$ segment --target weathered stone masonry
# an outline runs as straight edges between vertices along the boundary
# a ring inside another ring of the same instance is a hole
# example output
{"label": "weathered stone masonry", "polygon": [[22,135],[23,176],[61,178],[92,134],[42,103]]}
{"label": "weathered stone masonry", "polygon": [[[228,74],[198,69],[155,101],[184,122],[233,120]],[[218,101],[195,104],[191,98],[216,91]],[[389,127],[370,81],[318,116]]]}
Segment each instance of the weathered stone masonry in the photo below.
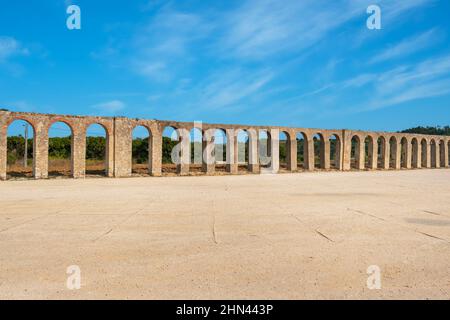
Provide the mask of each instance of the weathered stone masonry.
{"label": "weathered stone masonry", "polygon": [[[284,132],[287,138],[286,146],[287,154],[287,171],[297,171],[297,134],[302,134],[304,139],[304,170],[312,170],[316,169],[314,154],[314,136],[320,137],[320,169],[330,169],[330,136],[336,137],[336,147],[335,168],[339,170],[352,170],[351,152],[352,138],[357,148],[354,153],[353,169],[397,169],[449,167],[449,157],[450,137],[400,133],[296,128],[285,127],[214,124],[202,123],[203,148],[212,151],[214,143],[213,131],[221,129],[226,133],[226,146],[227,172],[233,174],[238,172],[238,148],[237,135],[240,129],[246,131],[249,138],[249,161],[248,168],[250,172],[257,173],[261,171],[258,153],[259,143],[258,134],[263,130],[267,131],[270,160],[270,172],[275,173],[279,172],[279,133]],[[5,180],[7,168],[7,128],[15,120],[25,120],[32,126],[34,131],[33,172],[35,178],[48,178],[48,132],[51,125],[56,122],[65,122],[72,129],[72,174],[74,178],[83,178],[85,174],[86,140],[86,131],[89,125],[96,123],[102,125],[106,132],[107,150],[106,159],[107,177],[125,177],[131,175],[132,163],[132,131],[137,126],[145,126],[149,132],[149,174],[160,177],[162,165],[162,133],[165,127],[171,126],[177,130],[181,148],[181,163],[177,165],[177,172],[181,175],[189,174],[190,150],[190,132],[196,123],[138,119],[122,117],[102,117],[59,115],[0,111],[0,179]],[[210,152],[205,152],[202,169],[207,174],[213,174],[215,169],[214,155]]]}

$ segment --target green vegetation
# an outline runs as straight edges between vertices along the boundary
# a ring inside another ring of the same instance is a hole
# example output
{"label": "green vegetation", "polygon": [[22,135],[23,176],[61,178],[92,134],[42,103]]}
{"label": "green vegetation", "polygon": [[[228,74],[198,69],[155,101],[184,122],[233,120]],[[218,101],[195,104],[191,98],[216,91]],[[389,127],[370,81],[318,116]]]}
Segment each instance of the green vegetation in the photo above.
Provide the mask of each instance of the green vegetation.
{"label": "green vegetation", "polygon": [[[13,137],[8,137],[7,142],[7,148],[8,152],[7,157],[7,161],[8,165],[14,164],[18,161],[22,161],[24,157],[25,147],[25,140],[23,136],[11,136]],[[28,139],[27,151],[27,155],[29,159],[32,159],[33,151],[33,138]]]}
{"label": "green vegetation", "polygon": [[427,127],[418,126],[418,127],[407,129],[399,132],[404,133],[415,133],[420,134],[439,135],[450,135],[450,126],[446,126],[442,127],[438,126],[434,127],[427,126]]}

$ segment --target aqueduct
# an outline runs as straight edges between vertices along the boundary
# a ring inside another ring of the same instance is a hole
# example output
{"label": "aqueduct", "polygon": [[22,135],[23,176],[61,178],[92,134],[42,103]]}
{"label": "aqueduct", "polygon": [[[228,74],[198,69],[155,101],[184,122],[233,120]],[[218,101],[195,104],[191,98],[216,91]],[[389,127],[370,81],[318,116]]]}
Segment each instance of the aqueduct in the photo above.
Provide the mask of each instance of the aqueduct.
{"label": "aqueduct", "polygon": [[[212,132],[220,129],[226,137],[226,171],[231,174],[238,173],[238,132],[245,132],[248,137],[248,172],[257,173],[261,171],[262,165],[260,137],[263,132],[266,136],[267,154],[270,165],[269,172],[278,173],[280,168],[279,149],[279,135],[284,134],[286,142],[286,170],[294,172],[299,170],[298,153],[302,152],[302,170],[328,169],[346,170],[434,168],[449,167],[450,136],[440,136],[385,132],[372,132],[341,129],[336,130],[265,126],[254,126],[202,123],[200,130],[202,137],[203,158],[202,170],[207,174],[213,174],[216,168],[213,149],[214,139]],[[162,171],[162,139],[164,128],[171,127],[175,129],[178,135],[181,161],[177,165],[177,173],[181,175],[189,174],[191,145],[189,132],[198,126],[197,123],[138,119],[122,117],[102,117],[44,114],[20,112],[0,111],[0,180],[7,179],[7,128],[14,120],[24,120],[33,127],[33,177],[38,178],[48,178],[48,163],[49,127],[56,122],[62,122],[68,125],[72,132],[71,165],[71,175],[75,178],[85,178],[86,138],[86,129],[93,124],[100,124],[106,130],[106,172],[108,177],[126,177],[132,174],[132,130],[139,125],[147,128],[149,135],[149,173],[154,176],[160,176]],[[298,136],[303,138],[302,150],[298,150]],[[335,152],[331,154],[331,144]]]}

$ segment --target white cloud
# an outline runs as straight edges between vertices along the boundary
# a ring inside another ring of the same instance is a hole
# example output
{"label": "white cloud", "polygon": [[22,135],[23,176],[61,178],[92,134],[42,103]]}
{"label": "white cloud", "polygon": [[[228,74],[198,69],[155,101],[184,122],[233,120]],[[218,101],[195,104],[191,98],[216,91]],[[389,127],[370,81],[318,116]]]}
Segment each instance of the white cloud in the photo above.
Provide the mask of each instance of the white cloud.
{"label": "white cloud", "polygon": [[124,109],[126,104],[119,100],[110,100],[112,101],[103,102],[92,106],[92,108],[99,110],[97,111],[105,112],[109,114],[114,114]]}
{"label": "white cloud", "polygon": [[28,49],[23,47],[17,40],[11,37],[0,36],[0,63],[2,62],[6,62],[7,59],[14,56],[21,55],[26,55],[30,54]]}
{"label": "white cloud", "polygon": [[277,53],[291,51],[300,51],[315,44],[331,32],[362,13],[361,6],[355,5],[355,2],[346,0],[340,1],[307,0],[303,1],[252,0],[248,0],[226,18],[225,34],[220,43],[224,53],[231,52],[240,57],[247,58],[263,58]]}
{"label": "white cloud", "polygon": [[427,31],[406,39],[402,41],[397,44],[386,49],[382,52],[375,56],[369,63],[376,63],[408,55],[417,52],[426,48],[434,44],[438,39],[438,37],[436,29],[432,29]]}
{"label": "white cloud", "polygon": [[244,72],[241,70],[237,69],[228,71],[225,73],[221,71],[216,73],[206,81],[200,88],[200,100],[198,104],[206,108],[215,110],[220,108],[229,107],[259,92],[272,79],[273,75],[270,71],[254,72]]}

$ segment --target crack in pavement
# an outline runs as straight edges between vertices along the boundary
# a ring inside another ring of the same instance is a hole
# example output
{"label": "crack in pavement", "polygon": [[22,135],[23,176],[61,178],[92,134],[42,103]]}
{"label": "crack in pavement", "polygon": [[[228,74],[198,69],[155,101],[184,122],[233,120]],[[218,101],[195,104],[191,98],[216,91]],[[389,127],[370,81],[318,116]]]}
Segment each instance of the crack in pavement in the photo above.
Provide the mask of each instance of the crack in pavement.
{"label": "crack in pavement", "polygon": [[413,231],[416,233],[429,237],[446,242],[446,243],[450,243],[447,239],[441,238],[437,236],[431,235],[433,234],[426,233],[416,229],[409,228],[401,224],[394,221],[389,221],[385,219],[378,217],[372,214],[366,213],[362,211],[349,208],[346,209],[349,211],[351,211],[362,215],[366,215],[377,219],[382,221],[398,225],[399,226],[404,229],[408,230]]}
{"label": "crack in pavement", "polygon": [[423,235],[436,239],[443,241],[447,243],[450,243],[448,240],[432,235],[418,230],[415,230],[415,232],[416,232]]}
{"label": "crack in pavement", "polygon": [[30,219],[20,223],[0,230],[0,233],[16,228],[39,219],[47,217],[54,215],[56,215],[64,211],[64,209],[59,210],[59,211],[47,214]]}
{"label": "crack in pavement", "polygon": [[109,229],[98,237],[92,240],[92,242],[95,242],[99,240],[109,234],[116,228],[123,224],[124,223],[128,220],[144,210],[144,208],[142,208],[128,215],[121,221]]}
{"label": "crack in pavement", "polygon": [[370,216],[370,217],[383,221],[387,221],[386,219],[382,218],[379,217],[369,213],[367,213],[363,211],[350,208],[347,208],[348,211],[352,211],[356,213],[358,213],[362,215]]}
{"label": "crack in pavement", "polygon": [[211,229],[212,233],[212,237],[215,244],[218,244],[216,237],[215,226],[215,214],[213,214],[212,231]]}
{"label": "crack in pavement", "polygon": [[313,231],[320,236],[326,239],[331,242],[336,242],[333,240],[329,237],[324,234],[316,229],[313,229],[311,228],[304,222],[295,215],[293,214],[289,215],[298,221],[298,222],[311,231]]}
{"label": "crack in pavement", "polygon": [[314,231],[321,236],[328,240],[332,242],[334,242],[334,241],[324,234],[316,229]]}

